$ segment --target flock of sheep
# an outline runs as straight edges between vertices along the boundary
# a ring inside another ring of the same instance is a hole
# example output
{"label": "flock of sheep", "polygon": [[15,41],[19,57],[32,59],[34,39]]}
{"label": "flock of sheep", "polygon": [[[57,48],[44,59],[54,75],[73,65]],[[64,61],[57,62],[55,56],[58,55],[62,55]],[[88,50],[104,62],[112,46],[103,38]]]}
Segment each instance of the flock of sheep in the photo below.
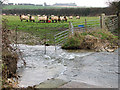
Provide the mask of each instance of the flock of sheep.
{"label": "flock of sheep", "polygon": [[[44,22],[48,23],[52,22],[52,23],[56,22],[54,23],[61,22],[67,22],[68,19],[73,19],[73,16],[68,16],[70,17],[66,16],[58,16],[50,15],[52,16],[41,15],[43,16],[37,15],[38,17],[38,22],[41,22],[46,23]],[[30,15],[20,15],[20,19],[21,21],[26,20],[27,22],[30,21],[31,23],[31,21],[35,22],[35,17]],[[76,19],[80,19],[80,16],[76,16]]]}

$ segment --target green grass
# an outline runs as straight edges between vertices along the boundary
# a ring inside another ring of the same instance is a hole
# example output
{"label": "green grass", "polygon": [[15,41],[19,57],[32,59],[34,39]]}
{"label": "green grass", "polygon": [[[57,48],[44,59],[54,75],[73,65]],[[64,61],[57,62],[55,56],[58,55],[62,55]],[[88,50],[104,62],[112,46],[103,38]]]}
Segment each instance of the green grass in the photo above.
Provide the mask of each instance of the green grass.
{"label": "green grass", "polygon": [[73,22],[73,25],[77,27],[78,25],[83,24],[85,23],[80,23],[86,19],[89,20],[97,20],[96,22],[92,23],[93,25],[98,22],[99,22],[99,17],[81,17],[81,19],[76,19],[75,17],[72,19],[70,19],[66,22],[58,23],[60,22],[56,23],[38,23],[37,16],[35,16],[36,21],[34,22],[27,22],[25,21],[21,22],[19,18],[19,16],[4,16],[2,17],[8,20],[9,29],[13,30],[14,28],[15,30],[17,25],[18,27],[18,31],[26,32],[31,34],[32,35],[36,37],[38,37],[42,40],[45,39],[46,36],[48,40],[49,38],[49,42],[52,43],[53,43],[53,41],[54,35],[60,32],[69,28],[69,21]]}
{"label": "green grass", "polygon": [[[40,6],[26,5],[6,5],[2,8],[5,9],[53,9],[57,8],[55,9],[64,8],[79,8],[77,7],[63,7],[49,6]],[[83,7],[82,6],[82,8],[83,8]]]}
{"label": "green grass", "polygon": [[98,38],[101,39],[101,40],[104,44],[106,40],[111,44],[109,45],[118,45],[118,36],[113,35],[112,33],[106,30],[100,30],[102,29],[94,31],[85,32],[79,33],[81,32],[75,32],[74,35],[71,35],[69,36],[67,41],[63,44],[62,48],[65,49],[79,49],[85,47],[83,45],[85,36],[90,35]]}

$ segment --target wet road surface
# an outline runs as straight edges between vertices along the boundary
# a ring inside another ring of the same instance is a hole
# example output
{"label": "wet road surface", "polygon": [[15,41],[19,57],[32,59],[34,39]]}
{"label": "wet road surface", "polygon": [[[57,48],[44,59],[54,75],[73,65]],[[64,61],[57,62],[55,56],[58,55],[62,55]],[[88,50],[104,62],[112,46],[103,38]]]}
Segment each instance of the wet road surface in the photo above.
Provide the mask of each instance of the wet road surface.
{"label": "wet road surface", "polygon": [[18,62],[18,68],[17,73],[22,77],[20,78],[19,79],[19,86],[22,87],[32,86],[37,85],[50,79],[59,79],[60,81],[62,80],[69,83],[66,83],[62,86],[60,87],[66,88],[71,87],[75,88],[75,84],[77,88],[77,84],[79,86],[80,82],[81,84],[84,88],[84,85],[91,87],[100,87],[113,88],[117,88],[118,86],[118,50],[115,50],[117,51],[111,53],[109,52],[96,52],[80,50],[63,50],[59,48],[58,46],[56,52],[54,46],[47,46],[47,52],[45,55],[44,53],[45,48],[46,47],[37,45],[35,46],[24,45],[20,44],[18,47],[23,53],[23,57],[25,60],[27,64],[26,67],[23,66],[23,62],[21,61]]}

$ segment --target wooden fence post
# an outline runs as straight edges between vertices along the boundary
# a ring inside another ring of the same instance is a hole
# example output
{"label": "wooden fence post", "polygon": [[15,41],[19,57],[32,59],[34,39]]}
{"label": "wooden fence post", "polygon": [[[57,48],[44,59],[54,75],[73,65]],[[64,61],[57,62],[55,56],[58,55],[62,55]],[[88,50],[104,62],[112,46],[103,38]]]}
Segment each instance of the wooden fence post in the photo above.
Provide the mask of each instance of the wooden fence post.
{"label": "wooden fence post", "polygon": [[16,50],[17,48],[17,43],[18,45],[17,39],[18,41],[17,34],[18,36],[17,32],[18,30],[18,26],[16,26],[15,33],[15,38]]}
{"label": "wooden fence post", "polygon": [[118,19],[118,30],[120,30],[120,12],[117,13]]}
{"label": "wooden fence post", "polygon": [[55,41],[56,38],[54,34],[54,40],[55,50],[56,52],[56,39]]}
{"label": "wooden fence post", "polygon": [[71,22],[69,20],[69,30],[71,30]]}
{"label": "wooden fence post", "polygon": [[105,27],[105,14],[103,13],[102,15],[101,13],[100,22],[101,29],[104,29]]}
{"label": "wooden fence post", "polygon": [[87,20],[85,18],[85,30],[87,33]]}

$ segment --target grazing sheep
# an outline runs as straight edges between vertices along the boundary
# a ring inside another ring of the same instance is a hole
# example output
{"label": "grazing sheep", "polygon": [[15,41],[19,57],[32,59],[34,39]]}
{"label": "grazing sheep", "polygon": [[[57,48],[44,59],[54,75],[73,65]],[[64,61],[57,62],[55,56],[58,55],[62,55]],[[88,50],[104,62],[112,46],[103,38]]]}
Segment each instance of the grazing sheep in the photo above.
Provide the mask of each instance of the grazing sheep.
{"label": "grazing sheep", "polygon": [[54,15],[51,15],[52,18]]}
{"label": "grazing sheep", "polygon": [[26,14],[29,16],[30,16],[30,14]]}
{"label": "grazing sheep", "polygon": [[66,19],[68,19],[68,16],[66,16]]}
{"label": "grazing sheep", "polygon": [[4,14],[6,13],[2,14],[4,16],[7,14]]}
{"label": "grazing sheep", "polygon": [[46,15],[43,15],[44,18]]}
{"label": "grazing sheep", "polygon": [[37,15],[39,17],[42,15]]}
{"label": "grazing sheep", "polygon": [[76,16],[76,19],[80,19],[80,16]]}
{"label": "grazing sheep", "polygon": [[68,18],[67,16],[64,16],[65,21],[67,22]]}
{"label": "grazing sheep", "polygon": [[60,19],[62,21],[66,20],[65,19],[64,16],[61,16]]}
{"label": "grazing sheep", "polygon": [[30,23],[31,21],[35,22],[35,17],[31,16],[29,17]]}
{"label": "grazing sheep", "polygon": [[53,21],[51,22],[54,23],[54,20],[56,24],[58,20],[60,23],[61,19],[60,21],[60,16],[52,16],[49,18]]}
{"label": "grazing sheep", "polygon": [[67,16],[61,16],[60,19],[60,21],[64,21],[62,22],[66,21],[67,23]]}
{"label": "grazing sheep", "polygon": [[73,16],[69,16],[69,19],[73,19]]}
{"label": "grazing sheep", "polygon": [[22,23],[23,20],[26,20],[28,23],[29,17],[24,15],[20,15],[20,19]]}
{"label": "grazing sheep", "polygon": [[45,24],[45,21],[48,22],[48,16],[43,16],[45,17],[40,16],[42,17],[38,17],[38,22],[39,22],[43,21]]}

